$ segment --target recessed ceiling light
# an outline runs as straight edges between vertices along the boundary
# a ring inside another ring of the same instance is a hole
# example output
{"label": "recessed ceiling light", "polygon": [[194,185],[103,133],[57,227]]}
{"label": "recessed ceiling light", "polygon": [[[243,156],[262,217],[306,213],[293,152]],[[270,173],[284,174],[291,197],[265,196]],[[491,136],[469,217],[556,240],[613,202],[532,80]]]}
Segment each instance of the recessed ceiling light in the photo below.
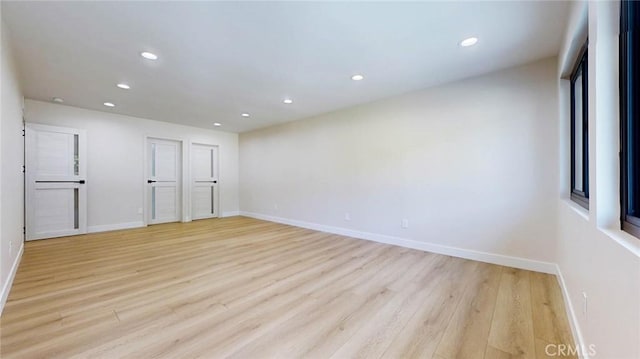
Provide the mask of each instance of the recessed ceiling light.
{"label": "recessed ceiling light", "polygon": [[118,83],[117,86],[118,88],[125,89],[130,89],[130,86],[124,83]]}
{"label": "recessed ceiling light", "polygon": [[217,123],[212,124],[217,127],[221,126],[221,124],[216,122]]}
{"label": "recessed ceiling light", "polygon": [[104,106],[111,107],[115,107],[115,104],[110,102],[104,102],[104,104],[103,102]]}
{"label": "recessed ceiling light", "polygon": [[293,102],[293,100],[291,99],[287,99],[289,98],[285,99],[284,98],[283,103],[288,104],[292,104]]}
{"label": "recessed ceiling light", "polygon": [[157,60],[158,58],[158,56],[157,55],[150,52],[142,52],[140,55],[145,58],[151,60]]}
{"label": "recessed ceiling light", "polygon": [[62,103],[65,101],[61,98],[57,97],[53,97],[52,100],[53,102]]}
{"label": "recessed ceiling light", "polygon": [[250,114],[248,113],[242,113],[241,116],[244,117],[250,117]]}
{"label": "recessed ceiling light", "polygon": [[355,81],[359,81],[364,79],[364,76],[360,74],[356,74],[351,77],[351,79]]}
{"label": "recessed ceiling light", "polygon": [[467,47],[475,45],[478,41],[478,38],[474,37],[470,37],[463,40],[458,44],[463,47]]}

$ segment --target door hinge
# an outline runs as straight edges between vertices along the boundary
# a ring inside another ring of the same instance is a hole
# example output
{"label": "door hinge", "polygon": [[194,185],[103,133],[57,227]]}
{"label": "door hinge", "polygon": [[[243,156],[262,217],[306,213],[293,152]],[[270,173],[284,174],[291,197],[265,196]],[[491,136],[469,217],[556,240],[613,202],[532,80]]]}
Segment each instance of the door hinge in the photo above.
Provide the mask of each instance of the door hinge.
{"label": "door hinge", "polygon": [[26,168],[24,165],[22,167],[21,165],[22,173],[26,173]]}
{"label": "door hinge", "polygon": [[26,227],[23,226],[23,234],[26,235]]}
{"label": "door hinge", "polygon": [[22,129],[22,135],[24,138],[25,134],[25,129]]}

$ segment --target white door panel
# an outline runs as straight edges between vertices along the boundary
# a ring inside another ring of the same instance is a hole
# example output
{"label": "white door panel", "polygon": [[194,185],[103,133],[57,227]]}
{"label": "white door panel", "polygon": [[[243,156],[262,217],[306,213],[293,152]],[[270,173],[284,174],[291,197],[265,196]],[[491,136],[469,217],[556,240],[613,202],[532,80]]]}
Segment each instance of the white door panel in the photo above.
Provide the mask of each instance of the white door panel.
{"label": "white door panel", "polygon": [[179,158],[177,158],[179,151],[178,143],[154,143],[154,170],[152,174],[157,180],[177,181],[178,173],[178,164]]}
{"label": "white door panel", "polygon": [[181,215],[181,143],[176,141],[148,138],[148,168],[149,178],[147,182],[150,192],[148,204],[149,222],[151,224],[163,223],[180,221]]}
{"label": "white door panel", "polygon": [[75,153],[75,144],[77,135],[71,135],[67,133],[61,133],[38,131],[36,134],[37,151],[35,153],[35,166],[34,170],[37,172],[39,177],[48,177],[50,178],[72,176],[77,174],[74,157]]}
{"label": "white door panel", "polygon": [[35,225],[34,232],[39,233],[48,232],[57,233],[68,229],[77,227],[77,222],[76,209],[78,192],[78,188],[43,188],[36,191],[34,200],[35,214]]}
{"label": "white door panel", "polygon": [[86,166],[84,162],[84,156],[86,147],[84,131],[75,129],[33,124],[26,124],[26,209],[27,213],[26,224],[26,234],[27,240],[47,238],[86,233]]}
{"label": "white door panel", "polygon": [[191,187],[191,210],[193,219],[200,219],[218,217],[218,146],[198,144],[192,144],[191,151],[191,168],[192,180]]}
{"label": "white door panel", "polygon": [[193,174],[196,179],[202,179],[206,180],[214,176],[213,170],[213,166],[212,155],[213,148],[207,148],[211,146],[206,146],[194,144],[192,148],[192,158]]}
{"label": "white door panel", "polygon": [[209,184],[194,184],[192,190],[192,215],[193,219],[200,219],[217,217],[216,208],[216,201],[215,188]]}
{"label": "white door panel", "polygon": [[155,184],[152,188],[152,218],[155,223],[178,221],[179,208],[178,197],[176,191],[176,187],[172,185]]}

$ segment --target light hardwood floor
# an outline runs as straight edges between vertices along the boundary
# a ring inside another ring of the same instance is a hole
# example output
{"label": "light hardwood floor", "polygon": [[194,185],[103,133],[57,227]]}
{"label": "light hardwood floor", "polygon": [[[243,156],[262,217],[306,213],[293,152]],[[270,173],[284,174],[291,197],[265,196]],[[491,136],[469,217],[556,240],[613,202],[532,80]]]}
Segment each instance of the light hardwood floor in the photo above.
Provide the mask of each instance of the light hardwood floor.
{"label": "light hardwood floor", "polygon": [[25,253],[0,322],[2,358],[190,358],[194,357],[217,358],[380,358],[544,358],[546,344],[573,344],[559,287],[554,276],[449,257],[241,217],[234,217],[46,240],[26,243]]}

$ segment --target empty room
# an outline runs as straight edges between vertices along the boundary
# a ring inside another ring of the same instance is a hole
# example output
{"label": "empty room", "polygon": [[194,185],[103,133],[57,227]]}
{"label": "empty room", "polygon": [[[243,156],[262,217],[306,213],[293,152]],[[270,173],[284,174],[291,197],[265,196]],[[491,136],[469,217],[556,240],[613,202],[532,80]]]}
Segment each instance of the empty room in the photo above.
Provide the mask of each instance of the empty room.
{"label": "empty room", "polygon": [[575,358],[640,359],[640,1],[7,1],[0,2],[1,27],[0,180],[0,358],[435,358]]}

